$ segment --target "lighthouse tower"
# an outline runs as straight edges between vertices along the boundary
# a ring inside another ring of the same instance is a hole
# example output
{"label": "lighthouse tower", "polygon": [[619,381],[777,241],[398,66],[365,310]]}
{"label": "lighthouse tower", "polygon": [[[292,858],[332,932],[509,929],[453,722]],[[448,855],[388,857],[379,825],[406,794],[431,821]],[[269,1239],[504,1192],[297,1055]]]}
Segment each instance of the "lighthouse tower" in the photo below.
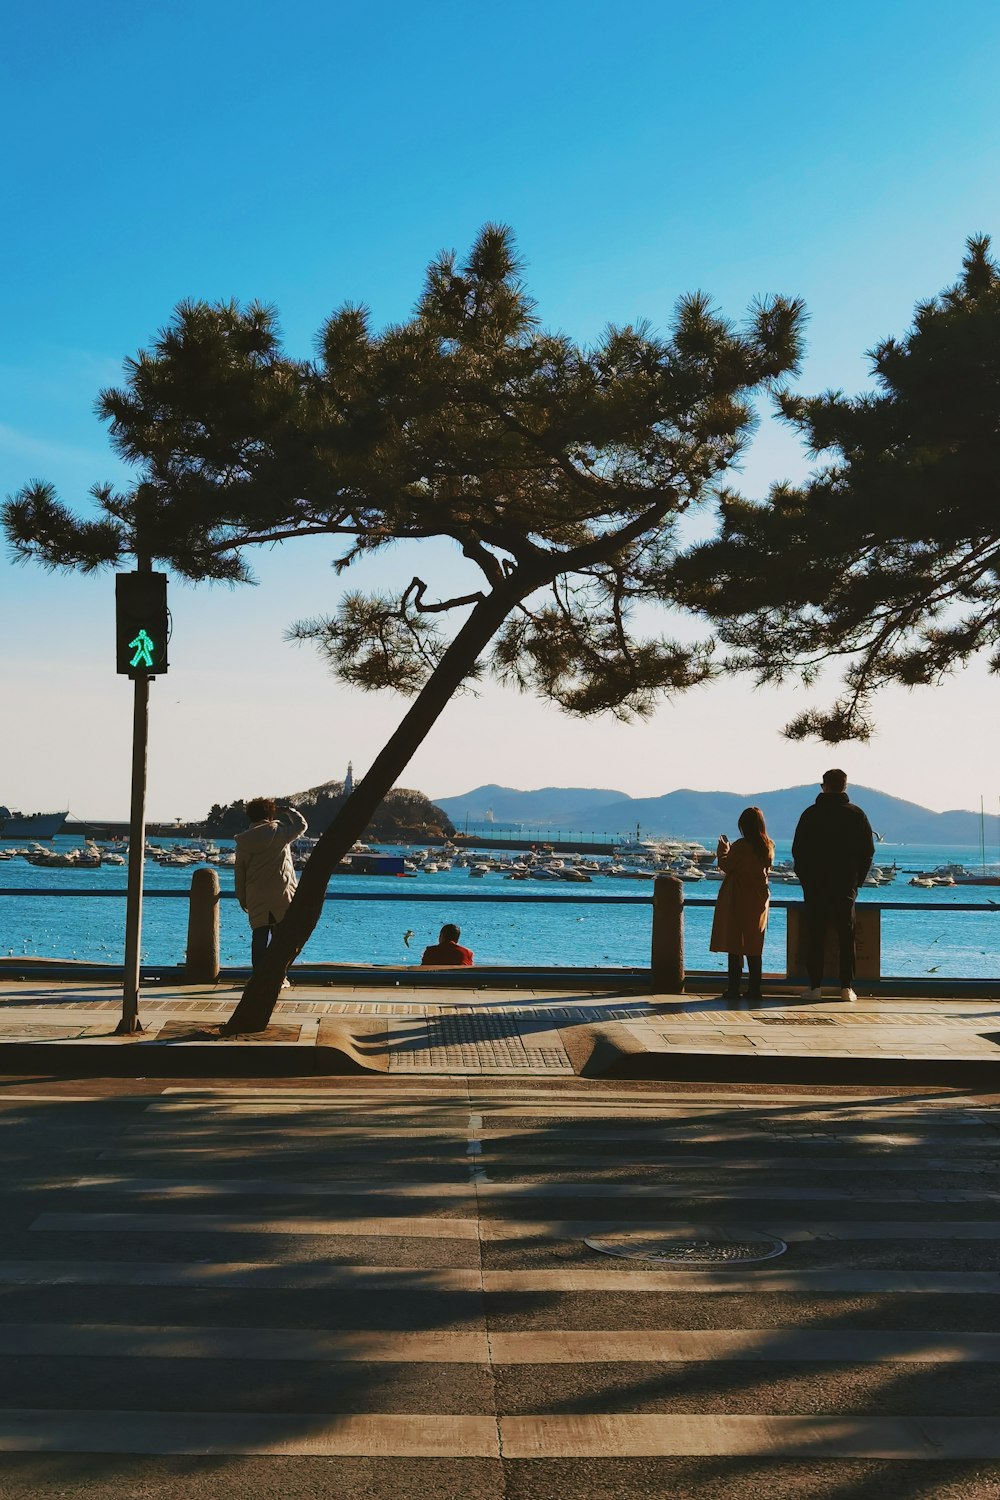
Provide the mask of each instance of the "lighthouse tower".
{"label": "lighthouse tower", "polygon": [[344,783],[343,795],[345,800],[352,794],[354,788],[353,767],[349,760]]}

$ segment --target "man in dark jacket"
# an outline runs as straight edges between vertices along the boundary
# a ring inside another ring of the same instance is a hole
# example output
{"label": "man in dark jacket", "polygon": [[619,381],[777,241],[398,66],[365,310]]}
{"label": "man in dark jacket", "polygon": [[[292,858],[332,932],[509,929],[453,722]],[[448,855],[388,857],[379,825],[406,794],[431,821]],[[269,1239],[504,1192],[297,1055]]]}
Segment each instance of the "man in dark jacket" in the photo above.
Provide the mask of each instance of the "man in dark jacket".
{"label": "man in dark jacket", "polygon": [[855,952],[855,902],[859,886],[864,882],[874,858],[874,838],[869,821],[862,809],[851,802],[847,793],[847,776],[841,769],[826,771],[819,796],[800,816],[792,847],[793,862],[803,890],[806,937],[806,958],[809,986],[803,995],[815,999],[821,998],[826,934],[831,925],[836,929],[839,947],[841,999],[849,1002],[857,998],[854,990]]}

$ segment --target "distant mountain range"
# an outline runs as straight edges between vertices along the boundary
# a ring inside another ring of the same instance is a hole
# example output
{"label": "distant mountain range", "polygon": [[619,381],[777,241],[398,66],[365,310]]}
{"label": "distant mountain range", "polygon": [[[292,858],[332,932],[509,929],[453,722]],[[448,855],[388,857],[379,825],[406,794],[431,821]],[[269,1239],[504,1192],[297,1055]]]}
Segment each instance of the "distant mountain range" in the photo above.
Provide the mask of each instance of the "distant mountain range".
{"label": "distant mountain range", "polygon": [[[492,784],[479,787],[461,796],[435,798],[435,804],[446,812],[459,832],[466,825],[492,820],[499,825],[520,824],[536,828],[587,833],[634,833],[638,823],[642,836],[713,837],[722,832],[734,836],[738,814],[749,804],[762,808],[770,834],[777,839],[791,839],[801,810],[816,797],[819,787],[812,785],[754,793],[707,792],[679,789],[658,797],[636,799],[611,789],[553,787],[524,791]],[[851,787],[851,797],[865,809],[876,832],[888,843],[979,845],[980,813],[958,809],[939,813],[872,788]],[[995,859],[1000,835],[1000,818],[994,813],[985,816],[987,856]]]}

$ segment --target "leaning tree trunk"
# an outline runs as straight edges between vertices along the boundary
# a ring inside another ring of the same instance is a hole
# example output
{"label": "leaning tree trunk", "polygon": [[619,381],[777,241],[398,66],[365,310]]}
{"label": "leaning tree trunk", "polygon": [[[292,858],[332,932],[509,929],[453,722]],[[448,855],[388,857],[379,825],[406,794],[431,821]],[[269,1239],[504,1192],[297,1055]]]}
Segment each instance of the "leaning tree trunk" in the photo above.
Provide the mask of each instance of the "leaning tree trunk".
{"label": "leaning tree trunk", "polygon": [[330,875],[362,833],[455,692],[470,672],[516,602],[537,584],[515,583],[513,577],[477,604],[397,728],[313,850],[305,866],[290,907],[275,929],[264,959],[247,984],[237,1008],[222,1030],[227,1034],[264,1030],[268,1024],[284,977],[319,922]]}

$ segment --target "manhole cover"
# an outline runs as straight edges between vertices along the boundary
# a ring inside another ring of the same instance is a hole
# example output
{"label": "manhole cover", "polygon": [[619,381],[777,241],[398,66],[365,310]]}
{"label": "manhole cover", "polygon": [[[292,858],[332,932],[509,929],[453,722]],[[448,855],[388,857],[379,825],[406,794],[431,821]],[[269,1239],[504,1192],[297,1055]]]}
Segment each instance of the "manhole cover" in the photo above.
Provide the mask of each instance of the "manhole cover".
{"label": "manhole cover", "polygon": [[643,1228],[618,1232],[608,1236],[586,1237],[584,1242],[588,1247],[605,1254],[625,1259],[652,1261],[663,1265],[696,1267],[756,1262],[774,1258],[786,1252],[787,1244],[776,1237],[757,1231],[737,1235],[715,1227],[706,1229],[669,1231]]}
{"label": "manhole cover", "polygon": [[803,1016],[780,1016],[760,1015],[753,1018],[763,1023],[774,1025],[821,1025],[830,1026],[836,1024],[833,1018],[827,1017]]}

